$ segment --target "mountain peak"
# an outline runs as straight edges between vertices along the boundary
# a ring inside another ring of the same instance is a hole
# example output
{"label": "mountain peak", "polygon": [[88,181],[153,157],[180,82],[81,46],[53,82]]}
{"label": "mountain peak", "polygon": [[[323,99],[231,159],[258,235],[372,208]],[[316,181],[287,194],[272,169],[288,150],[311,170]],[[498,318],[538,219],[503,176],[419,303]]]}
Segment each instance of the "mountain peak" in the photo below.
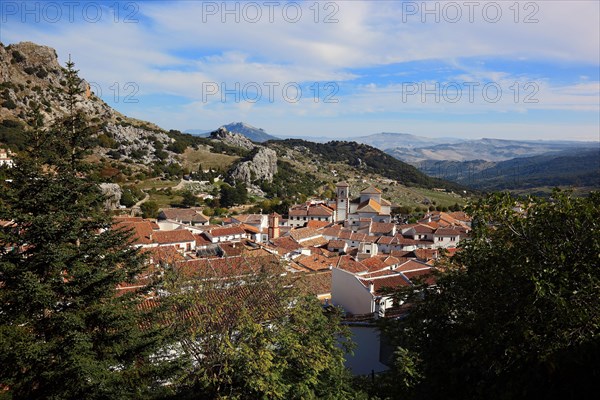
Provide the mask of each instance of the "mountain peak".
{"label": "mountain peak", "polygon": [[257,128],[249,124],[242,122],[233,122],[221,127],[227,130],[227,131],[240,134],[255,142],[263,142],[271,140],[278,140],[278,138],[267,133],[261,128]]}

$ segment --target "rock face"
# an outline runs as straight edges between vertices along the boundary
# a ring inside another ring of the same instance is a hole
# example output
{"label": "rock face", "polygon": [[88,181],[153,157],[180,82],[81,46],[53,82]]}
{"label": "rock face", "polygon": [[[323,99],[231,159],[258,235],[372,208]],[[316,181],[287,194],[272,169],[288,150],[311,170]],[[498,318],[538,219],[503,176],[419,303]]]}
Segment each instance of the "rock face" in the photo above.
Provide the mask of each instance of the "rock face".
{"label": "rock face", "polygon": [[120,205],[120,202],[122,194],[122,190],[118,184],[110,183],[101,183],[100,188],[102,192],[105,197],[105,209],[110,210],[118,209]]}
{"label": "rock face", "polygon": [[[155,132],[149,133],[147,130],[132,126],[120,126],[112,124],[107,124],[103,130],[119,144],[118,151],[126,157],[136,159],[146,164],[156,161],[156,143],[160,142],[165,147],[175,140],[164,133],[160,132]],[[164,152],[168,155],[165,159],[166,162],[178,162],[173,152]]]}
{"label": "rock face", "polygon": [[210,138],[215,140],[219,140],[231,146],[239,147],[248,150],[254,149],[256,146],[249,139],[244,136],[240,134],[230,132],[226,129],[224,127],[220,127],[215,131],[210,134]]}
{"label": "rock face", "polygon": [[231,171],[231,177],[237,181],[245,183],[250,186],[255,182],[265,181],[272,182],[274,176],[277,172],[277,156],[275,151],[261,146],[254,156],[249,160],[240,163]]}
{"label": "rock face", "polygon": [[[38,107],[45,122],[49,124],[68,115],[65,70],[59,63],[55,49],[29,42],[23,42],[6,46],[0,43],[0,121],[9,120],[24,121],[34,108]],[[101,142],[100,146],[94,149],[94,153],[147,164],[161,160],[168,163],[177,162],[177,155],[165,148],[174,141],[165,134],[164,130],[150,123],[129,118],[113,109],[100,98],[93,93],[95,87],[82,78],[79,84],[82,93],[76,96],[76,108],[88,118],[89,125],[94,128]]]}

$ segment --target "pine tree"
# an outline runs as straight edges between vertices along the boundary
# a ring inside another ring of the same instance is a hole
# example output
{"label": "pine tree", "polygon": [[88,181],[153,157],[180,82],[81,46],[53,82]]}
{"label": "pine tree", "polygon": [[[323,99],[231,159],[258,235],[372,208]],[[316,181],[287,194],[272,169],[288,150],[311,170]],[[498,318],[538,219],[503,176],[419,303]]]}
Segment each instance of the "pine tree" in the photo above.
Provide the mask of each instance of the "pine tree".
{"label": "pine tree", "polygon": [[111,229],[112,218],[103,208],[103,197],[96,183],[87,178],[87,166],[83,160],[86,143],[90,143],[90,134],[85,117],[77,109],[81,82],[73,63],[69,62],[66,69],[67,87],[65,97],[68,116],[45,128],[39,115],[35,116],[28,139],[29,148],[17,157],[15,166],[8,173],[10,179],[0,183],[0,220],[12,222],[0,229],[0,389],[7,389],[14,399],[47,399],[148,398],[160,392],[175,365],[156,356],[169,344],[170,332],[160,322],[160,307],[142,307],[145,298],[153,289],[149,286],[126,293],[116,293],[119,283],[134,281],[146,268],[145,259],[139,252],[127,245],[129,233]]}

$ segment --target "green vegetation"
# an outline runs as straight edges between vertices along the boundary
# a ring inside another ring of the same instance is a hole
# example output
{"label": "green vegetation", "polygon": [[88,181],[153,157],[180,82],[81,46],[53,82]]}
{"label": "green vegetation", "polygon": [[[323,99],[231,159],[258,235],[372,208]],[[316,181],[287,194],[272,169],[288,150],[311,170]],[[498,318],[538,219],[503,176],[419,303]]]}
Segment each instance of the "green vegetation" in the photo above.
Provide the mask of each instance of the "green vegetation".
{"label": "green vegetation", "polygon": [[142,203],[140,207],[142,212],[142,217],[145,218],[157,218],[159,209],[159,206],[157,202],[153,201],[147,201],[143,203]]}
{"label": "green vegetation", "polygon": [[600,271],[598,267],[600,248],[600,192],[592,193],[588,198],[574,198],[568,193],[555,191],[549,200],[538,198],[525,198],[517,201],[508,194],[497,194],[481,201],[466,211],[475,218],[472,237],[454,257],[441,263],[445,272],[439,273],[436,290],[426,289],[416,293],[413,288],[395,293],[396,298],[413,302],[408,318],[389,322],[384,329],[398,349],[393,370],[381,377],[372,389],[382,399],[505,399],[524,398],[547,399],[573,399],[588,398],[595,390],[600,374],[600,302]]}
{"label": "green vegetation", "polygon": [[265,192],[268,197],[275,198],[284,198],[302,201],[308,196],[315,194],[321,183],[315,176],[309,173],[300,173],[289,163],[284,161],[278,160],[277,165],[278,169],[271,182],[264,181],[260,184],[260,188]]}
{"label": "green vegetation", "polygon": [[248,201],[248,197],[246,185],[243,183],[238,183],[234,186],[229,186],[231,185],[224,183],[226,184],[221,185],[220,192],[220,198],[219,203],[221,207],[229,208],[235,205],[244,204]]}
{"label": "green vegetation", "polygon": [[209,138],[195,136],[175,130],[171,130],[166,134],[175,140],[174,144],[170,145],[174,149],[180,150],[179,153],[183,153],[187,147],[197,148],[202,145],[209,146],[211,147],[213,152],[225,154],[233,156],[240,156],[242,157],[246,155],[248,151],[238,147],[231,146],[219,141],[214,141]]}
{"label": "green vegetation", "polygon": [[[275,259],[270,263],[262,262],[261,268],[244,276],[244,283],[228,282],[225,286],[222,281],[214,278],[218,271],[200,272],[201,285],[195,286],[193,291],[186,290],[176,294],[183,315],[191,315],[187,322],[188,334],[183,340],[183,348],[187,355],[195,361],[192,367],[184,372],[176,399],[235,399],[239,400],[272,399],[290,400],[299,399],[356,399],[348,372],[343,366],[343,351],[338,345],[338,337],[348,337],[348,330],[340,324],[341,311],[331,307],[326,313],[316,298],[303,296],[292,288],[292,277],[281,275],[280,262]],[[190,284],[175,272],[175,288]]]}
{"label": "green vegetation", "polygon": [[14,150],[21,150],[25,148],[26,138],[25,127],[23,123],[13,120],[7,119],[0,122],[0,142],[6,145],[10,148]]}
{"label": "green vegetation", "polygon": [[373,147],[355,142],[333,141],[326,143],[315,143],[297,139],[289,139],[275,142],[275,143],[290,148],[301,147],[307,149],[310,154],[318,155],[328,162],[341,162],[361,169],[368,173],[375,173],[387,178],[395,180],[407,186],[418,186],[428,188],[432,188],[437,187],[458,190],[462,190],[461,186],[437,179],[429,177],[421,172],[416,168],[397,159]]}
{"label": "green vegetation", "polygon": [[0,386],[3,392],[9,388],[11,399],[70,399],[151,398],[165,394],[165,387],[160,383],[172,376],[171,367],[178,367],[176,359],[157,358],[156,354],[173,336],[175,327],[159,324],[165,303],[154,307],[140,307],[152,287],[143,285],[139,289],[117,295],[117,285],[130,282],[145,270],[145,258],[135,249],[128,246],[129,235],[123,231],[106,229],[112,225],[111,215],[103,209],[104,198],[96,184],[85,177],[89,166],[82,160],[85,153],[81,146],[89,140],[82,115],[75,113],[74,106],[79,81],[70,62],[67,71],[68,102],[69,116],[46,130],[36,124],[26,137],[28,148],[16,159],[16,165],[7,172],[12,181],[0,183],[0,219],[13,221],[14,225],[0,227],[0,370]]}

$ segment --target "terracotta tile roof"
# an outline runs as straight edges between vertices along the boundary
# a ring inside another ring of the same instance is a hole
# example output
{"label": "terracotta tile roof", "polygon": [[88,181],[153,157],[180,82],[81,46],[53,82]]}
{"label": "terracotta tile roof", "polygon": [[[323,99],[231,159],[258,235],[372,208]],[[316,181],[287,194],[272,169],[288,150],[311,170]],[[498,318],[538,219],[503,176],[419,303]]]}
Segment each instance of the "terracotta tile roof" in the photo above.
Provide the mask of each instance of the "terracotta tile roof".
{"label": "terracotta tile roof", "polygon": [[348,183],[344,181],[342,181],[338,183],[337,182],[336,187],[349,187]]}
{"label": "terracotta tile roof", "polygon": [[365,236],[362,240],[362,242],[371,243],[376,243],[379,237],[378,236],[366,235]]}
{"label": "terracotta tile roof", "polygon": [[394,223],[392,223],[372,222],[371,227],[370,229],[371,233],[377,233],[386,234],[395,231],[396,227]]}
{"label": "terracotta tile roof", "polygon": [[193,234],[189,231],[185,229],[177,229],[179,230],[165,231],[155,231],[153,235],[153,242],[160,244],[178,243],[185,242],[195,242],[196,240]]}
{"label": "terracotta tile roof", "polygon": [[415,255],[414,254],[412,251],[410,251],[392,250],[390,253],[390,255],[399,259],[403,259],[408,258]]}
{"label": "terracotta tile roof", "polygon": [[300,228],[294,229],[290,231],[290,236],[295,240],[298,242],[301,242],[310,238],[320,237],[321,233],[311,228],[305,227],[304,228]]}
{"label": "terracotta tile roof", "polygon": [[327,221],[325,221],[309,220],[306,226],[307,227],[314,229],[321,229],[331,224],[331,222]]}
{"label": "terracotta tile roof", "polygon": [[347,247],[347,245],[345,241],[343,240],[330,240],[327,247],[329,248],[336,249],[343,249]]}
{"label": "terracotta tile roof", "polygon": [[182,261],[184,259],[183,255],[179,252],[175,246],[162,246],[158,247],[144,248],[140,252],[148,254],[149,259],[150,263],[155,264],[160,264],[164,263],[171,264]]}
{"label": "terracotta tile roof", "polygon": [[302,247],[317,247],[326,245],[329,241],[327,239],[321,236],[312,239],[302,240],[300,243]]}
{"label": "terracotta tile roof", "polygon": [[322,234],[325,236],[334,237],[338,237],[339,233],[343,230],[342,229],[340,225],[334,225],[336,226],[326,228],[322,230]]}
{"label": "terracotta tile roof", "polygon": [[362,264],[367,267],[369,272],[373,271],[377,271],[383,269],[388,268],[388,267],[382,260],[377,257],[370,257],[372,258],[368,258],[361,261]]}
{"label": "terracotta tile roof", "polygon": [[370,199],[361,203],[360,203],[356,211],[357,212],[381,213],[381,207],[379,203],[373,199]]}
{"label": "terracotta tile roof", "polygon": [[153,244],[153,235],[154,231],[150,222],[143,220],[138,222],[119,222],[113,225],[113,229],[121,229],[125,231],[131,231],[132,236],[130,240],[130,245],[136,245]]}
{"label": "terracotta tile roof", "polygon": [[289,216],[301,216],[324,217],[329,218],[333,216],[334,210],[322,204],[315,204],[313,205],[301,205],[292,207],[289,211]]}
{"label": "terracotta tile roof", "polygon": [[383,192],[375,187],[372,185],[359,192],[362,194],[380,194]]}
{"label": "terracotta tile roof", "polygon": [[421,224],[417,225],[412,228],[417,234],[434,233],[434,229],[428,226]]}
{"label": "terracotta tile roof", "polygon": [[429,260],[438,258],[438,253],[437,249],[418,249],[414,250],[415,257],[419,260],[427,261]]}
{"label": "terracotta tile roof", "polygon": [[394,256],[391,256],[383,255],[378,257],[381,259],[383,259],[382,260],[386,266],[398,265],[401,262],[400,259]]}
{"label": "terracotta tile roof", "polygon": [[368,271],[368,268],[360,262],[356,261],[349,255],[345,255],[340,257],[336,266],[338,268],[355,274],[358,273],[363,273]]}
{"label": "terracotta tile roof", "polygon": [[329,269],[329,267],[335,265],[336,260],[329,258],[316,254],[312,254],[310,255],[303,255],[296,258],[295,262],[304,267],[312,271],[316,271]]}
{"label": "terracotta tile roof", "polygon": [[395,274],[390,276],[380,277],[372,279],[358,279],[364,286],[368,288],[370,282],[373,282],[375,294],[381,294],[381,290],[385,287],[389,288],[406,287],[411,285],[404,277],[399,274]]}
{"label": "terracotta tile roof", "polygon": [[259,229],[251,225],[249,225],[246,223],[242,223],[240,226],[244,231],[255,234],[260,232]]}
{"label": "terracotta tile roof", "polygon": [[195,234],[194,237],[196,241],[196,246],[204,246],[212,244],[212,242],[206,237],[204,233],[200,234]]}
{"label": "terracotta tile roof", "polygon": [[308,215],[311,216],[320,216],[329,217],[333,216],[334,211],[328,207],[320,204],[317,205],[308,207]]}
{"label": "terracotta tile roof", "polygon": [[470,217],[463,212],[461,211],[455,211],[457,212],[452,212],[447,215],[449,215],[453,218],[457,220],[467,222],[471,221],[471,217]]}
{"label": "terracotta tile roof", "polygon": [[315,296],[322,295],[320,296],[331,294],[332,271],[324,271],[326,272],[308,273],[297,274],[297,279],[295,282],[295,286],[299,288],[302,293],[310,294]]}
{"label": "terracotta tile roof", "polygon": [[395,238],[394,237],[386,236],[380,236],[377,241],[376,243],[386,245],[392,244]]}
{"label": "terracotta tile roof", "polygon": [[219,243],[218,245],[221,249],[226,257],[241,256],[244,252],[244,246],[240,243]]}
{"label": "terracotta tile roof", "polygon": [[302,246],[300,245],[290,237],[280,237],[271,241],[277,252],[281,255],[300,249]]}
{"label": "terracotta tile roof", "polygon": [[209,233],[212,237],[220,237],[224,236],[245,235],[245,230],[240,226],[230,226],[232,227],[226,226],[228,227],[223,227],[215,228],[210,230]]}
{"label": "terracotta tile roof", "polygon": [[322,247],[313,247],[315,246],[308,247],[304,247],[307,248],[311,250],[311,254],[319,254],[329,258],[333,258],[338,256],[339,254],[335,252],[330,251]]}
{"label": "terracotta tile roof", "polygon": [[422,262],[414,260],[409,260],[402,264],[397,268],[396,267],[395,271],[403,272],[417,270],[428,270],[431,268],[430,265],[428,265]]}
{"label": "terracotta tile roof", "polygon": [[436,278],[432,273],[433,269],[431,268],[429,269],[424,269],[416,271],[406,272],[402,272],[405,277],[411,281],[411,283],[415,284],[417,280],[421,280],[429,285],[434,285],[436,282]]}
{"label": "terracotta tile roof", "polygon": [[456,229],[448,228],[439,228],[434,232],[434,236],[456,236],[460,235],[460,231]]}

